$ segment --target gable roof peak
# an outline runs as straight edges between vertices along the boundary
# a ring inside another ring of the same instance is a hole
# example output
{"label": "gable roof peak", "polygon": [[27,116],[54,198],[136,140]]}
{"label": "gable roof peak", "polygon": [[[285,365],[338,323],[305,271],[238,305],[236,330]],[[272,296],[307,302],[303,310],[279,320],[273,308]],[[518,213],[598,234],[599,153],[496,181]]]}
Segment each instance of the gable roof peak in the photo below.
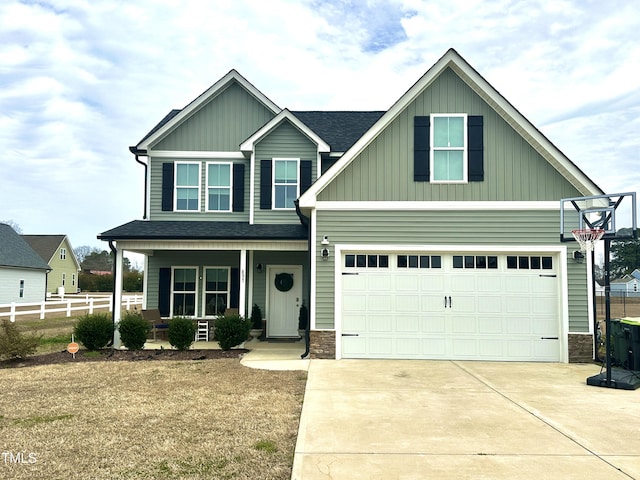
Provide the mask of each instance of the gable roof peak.
{"label": "gable roof peak", "polygon": [[282,110],[245,78],[236,69],[232,69],[182,109],[178,110],[173,110],[148,134],[133,148],[138,151],[147,150],[150,145],[162,137],[206,104],[213,98],[226,89],[230,84],[235,82],[248,92],[268,109],[276,115]]}

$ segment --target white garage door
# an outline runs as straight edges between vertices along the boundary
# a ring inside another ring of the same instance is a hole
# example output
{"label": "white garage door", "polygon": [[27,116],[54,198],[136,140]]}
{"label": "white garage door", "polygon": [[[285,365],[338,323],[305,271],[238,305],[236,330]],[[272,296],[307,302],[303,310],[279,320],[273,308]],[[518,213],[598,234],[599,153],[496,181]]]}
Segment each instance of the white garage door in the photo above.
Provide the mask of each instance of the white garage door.
{"label": "white garage door", "polygon": [[341,333],[343,358],[403,358],[518,361],[560,361],[559,283],[556,272],[557,257],[546,254],[431,254],[379,253],[374,254],[353,252],[342,255],[342,300]]}

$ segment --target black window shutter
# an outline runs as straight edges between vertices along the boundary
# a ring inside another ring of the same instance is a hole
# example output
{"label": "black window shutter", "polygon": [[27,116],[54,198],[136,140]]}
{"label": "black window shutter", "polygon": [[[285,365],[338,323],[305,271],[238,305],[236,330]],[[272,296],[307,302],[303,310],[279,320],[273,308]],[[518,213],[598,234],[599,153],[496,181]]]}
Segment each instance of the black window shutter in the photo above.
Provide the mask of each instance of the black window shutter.
{"label": "black window shutter", "polygon": [[430,116],[414,116],[414,181],[424,181],[428,182],[430,178],[429,163],[430,137]]}
{"label": "black window shutter", "polygon": [[239,297],[240,283],[239,268],[231,268],[230,291],[230,303],[229,308],[239,308]]}
{"label": "black window shutter", "polygon": [[162,317],[170,317],[170,306],[171,284],[171,268],[159,268],[158,295],[158,308]]}
{"label": "black window shutter", "polygon": [[271,160],[261,160],[260,169],[260,209],[271,209],[272,205],[272,164]]}
{"label": "black window shutter", "polygon": [[233,166],[233,179],[232,212],[244,212],[244,178],[245,164],[235,163]]}
{"label": "black window shutter", "polygon": [[174,180],[174,165],[172,162],[162,163],[162,192],[161,211],[173,211],[173,202]]}
{"label": "black window shutter", "polygon": [[468,181],[484,181],[483,136],[483,116],[468,116],[467,123],[468,147]]}
{"label": "black window shutter", "polygon": [[300,163],[300,194],[304,193],[312,184],[312,161],[306,160],[302,160]]}

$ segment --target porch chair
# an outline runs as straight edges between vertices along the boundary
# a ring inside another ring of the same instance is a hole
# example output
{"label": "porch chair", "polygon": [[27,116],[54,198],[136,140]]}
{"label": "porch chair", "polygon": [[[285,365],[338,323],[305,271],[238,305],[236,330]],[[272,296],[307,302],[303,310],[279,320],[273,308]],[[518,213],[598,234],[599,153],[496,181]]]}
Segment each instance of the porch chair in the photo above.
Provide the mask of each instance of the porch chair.
{"label": "porch chair", "polygon": [[195,337],[195,341],[209,341],[209,325],[208,321],[204,320],[197,320],[197,328]]}
{"label": "porch chair", "polygon": [[157,339],[157,334],[158,330],[167,331],[169,326],[167,322],[161,318],[161,315],[159,309],[154,309],[144,310],[143,308],[142,313],[143,318],[149,322],[153,335],[153,340],[156,341]]}

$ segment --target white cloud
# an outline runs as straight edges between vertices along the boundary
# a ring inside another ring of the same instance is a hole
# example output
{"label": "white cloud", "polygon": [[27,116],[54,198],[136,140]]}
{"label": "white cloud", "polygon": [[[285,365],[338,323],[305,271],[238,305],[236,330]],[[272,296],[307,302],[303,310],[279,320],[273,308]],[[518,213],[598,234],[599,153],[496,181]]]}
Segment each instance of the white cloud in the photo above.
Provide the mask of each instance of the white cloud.
{"label": "white cloud", "polygon": [[640,51],[636,39],[640,21],[640,8],[634,2],[582,0],[564,1],[399,0],[395,1],[312,0],[184,2],[179,0],[122,2],[111,0],[53,0],[42,2],[9,0],[0,4],[0,165],[0,216],[20,223],[25,233],[68,233],[74,245],[99,245],[96,234],[142,215],[142,170],[127,150],[171,109],[183,107],[234,67],[279,106],[294,109],[350,109],[377,110],[389,108],[449,47],[454,47],[497,89],[606,191],[637,190],[638,114],[640,110]]}

